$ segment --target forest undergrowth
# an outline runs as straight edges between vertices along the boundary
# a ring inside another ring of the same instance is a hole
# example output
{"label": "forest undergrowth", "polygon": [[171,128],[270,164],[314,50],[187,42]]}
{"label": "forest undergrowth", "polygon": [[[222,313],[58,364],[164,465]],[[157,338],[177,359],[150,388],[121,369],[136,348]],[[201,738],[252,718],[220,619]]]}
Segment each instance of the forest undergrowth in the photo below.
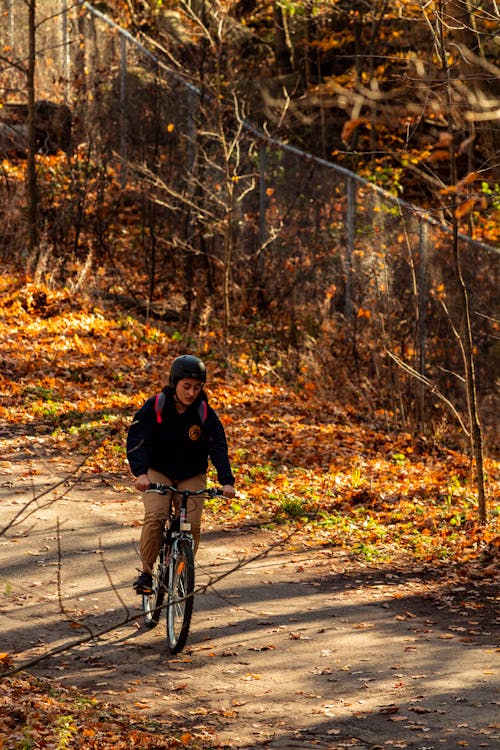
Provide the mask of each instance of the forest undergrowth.
{"label": "forest undergrowth", "polygon": [[[223,526],[269,527],[284,537],[295,527],[294,543],[316,554],[336,547],[347,551],[353,567],[412,569],[435,583],[437,596],[493,618],[500,570],[498,497],[500,488],[499,463],[490,457],[486,462],[489,519],[487,525],[479,525],[469,457],[448,446],[446,439],[418,440],[408,433],[392,432],[354,402],[342,403],[324,398],[315,380],[305,381],[298,390],[279,382],[261,357],[258,367],[247,342],[232,345],[230,357],[217,331],[208,328],[187,342],[176,325],[156,324],[139,319],[88,294],[33,283],[25,274],[4,272],[0,278],[0,414],[6,438],[3,462],[8,463],[10,451],[24,444],[51,461],[57,475],[57,458],[71,454],[90,472],[128,493],[131,485],[125,454],[125,436],[131,417],[144,400],[164,386],[170,360],[186,350],[200,354],[207,362],[209,399],[225,425],[238,486],[236,500],[216,499],[208,509]],[[119,717],[96,702],[84,702],[70,691],[56,690],[28,676],[3,681],[0,690],[4,700],[16,693],[21,724],[29,714],[42,732],[53,728],[40,747],[61,747],[61,737],[78,734],[81,748],[195,746],[190,736],[165,738],[165,731],[148,730],[133,717]]]}
{"label": "forest undergrowth", "polygon": [[423,440],[405,432],[395,432],[375,416],[363,410],[362,403],[343,403],[325,398],[315,380],[305,381],[297,389],[277,382],[276,373],[268,373],[263,355],[258,365],[251,356],[249,342],[232,343],[229,357],[218,331],[208,329],[189,341],[183,340],[182,331],[171,325],[147,323],[84,294],[32,283],[22,275],[1,275],[0,334],[2,404],[0,414],[11,438],[42,443],[44,450],[56,457],[70,452],[85,457],[86,470],[110,476],[125,487],[131,484],[125,453],[125,435],[132,416],[146,398],[165,386],[170,361],[185,350],[198,353],[207,362],[209,399],[225,425],[238,487],[238,499],[227,504],[219,499],[216,512],[224,522],[286,527],[291,523],[303,523],[302,536],[318,547],[341,545],[370,561],[387,561],[402,553],[422,563],[463,565],[478,563],[487,546],[493,550],[498,531],[499,462],[487,457],[486,474],[490,521],[482,527],[476,523],[476,503],[469,457],[448,445],[446,436]]}

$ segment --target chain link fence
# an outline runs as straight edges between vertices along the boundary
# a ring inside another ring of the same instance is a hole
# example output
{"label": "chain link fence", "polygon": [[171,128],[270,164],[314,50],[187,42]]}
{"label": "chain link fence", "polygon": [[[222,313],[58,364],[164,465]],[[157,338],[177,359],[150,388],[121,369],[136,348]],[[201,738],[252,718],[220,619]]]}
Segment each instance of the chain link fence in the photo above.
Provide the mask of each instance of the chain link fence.
{"label": "chain link fence", "polygon": [[[447,420],[446,400],[466,414],[461,335],[463,321],[452,233],[436,220],[342,168],[282,143],[247,123],[213,91],[198,89],[89,4],[58,0],[38,3],[36,98],[69,108],[72,122],[71,147],[68,151],[67,199],[63,206],[49,203],[56,195],[43,196],[46,243],[56,248],[71,239],[74,256],[92,252],[95,269],[102,257],[121,261],[110,291],[148,300],[148,310],[171,318],[184,313],[190,330],[203,328],[208,317],[230,331],[239,322],[255,365],[266,337],[281,342],[274,350],[275,368],[286,378],[332,395],[352,390],[374,413],[392,424],[422,431]],[[500,352],[498,326],[498,249],[460,235],[458,243],[470,305],[481,409],[492,447],[499,442],[494,434]],[[6,112],[10,103],[26,104],[27,6],[19,0],[0,0],[4,21],[1,29],[0,96]],[[15,194],[4,167],[2,217],[4,228],[3,252],[21,252],[19,226],[22,221],[23,196]],[[4,123],[0,143],[5,153],[22,150],[22,124]],[[57,125],[42,121],[40,143],[66,143]],[[123,277],[123,252],[135,247],[133,274]],[[180,296],[178,278],[184,279]]]}

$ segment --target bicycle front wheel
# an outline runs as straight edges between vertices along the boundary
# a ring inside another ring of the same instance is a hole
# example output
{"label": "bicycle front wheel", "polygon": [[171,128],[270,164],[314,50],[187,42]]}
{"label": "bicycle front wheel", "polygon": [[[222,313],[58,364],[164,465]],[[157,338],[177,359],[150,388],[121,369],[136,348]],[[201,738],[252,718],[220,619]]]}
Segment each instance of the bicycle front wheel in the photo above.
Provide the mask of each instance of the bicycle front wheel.
{"label": "bicycle front wheel", "polygon": [[154,565],[152,573],[152,584],[151,591],[142,593],[142,602],[143,622],[144,626],[150,629],[154,628],[158,623],[161,613],[161,608],[164,600],[165,592],[165,584],[166,572],[163,560],[164,555],[161,553]]}
{"label": "bicycle front wheel", "polygon": [[170,653],[175,654],[184,648],[189,630],[193,608],[194,580],[194,557],[191,544],[186,540],[180,540],[172,562],[172,579],[169,586],[167,616],[167,642]]}

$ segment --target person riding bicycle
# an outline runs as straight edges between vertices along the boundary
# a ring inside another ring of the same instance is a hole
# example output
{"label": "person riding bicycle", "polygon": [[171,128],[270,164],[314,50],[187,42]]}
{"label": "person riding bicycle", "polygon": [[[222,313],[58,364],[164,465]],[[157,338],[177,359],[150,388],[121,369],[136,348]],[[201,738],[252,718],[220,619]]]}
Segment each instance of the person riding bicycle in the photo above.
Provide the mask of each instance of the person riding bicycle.
{"label": "person riding bicycle", "polygon": [[[135,487],[143,492],[144,516],[140,540],[140,554],[143,570],[133,583],[136,593],[141,594],[151,586],[151,572],[160,548],[164,524],[168,516],[169,496],[146,491],[153,482],[195,491],[206,488],[209,458],[214,466],[225,497],[235,497],[235,479],[232,472],[224,428],[215,411],[209,406],[204,387],[206,380],[206,368],[201,359],[192,355],[181,355],[172,362],[168,384],[158,396],[149,398],[135,415],[127,436],[127,457],[132,473],[135,477]],[[191,525],[196,551],[199,545],[204,495],[188,499],[187,520]],[[179,502],[179,496],[175,496],[174,502]]]}

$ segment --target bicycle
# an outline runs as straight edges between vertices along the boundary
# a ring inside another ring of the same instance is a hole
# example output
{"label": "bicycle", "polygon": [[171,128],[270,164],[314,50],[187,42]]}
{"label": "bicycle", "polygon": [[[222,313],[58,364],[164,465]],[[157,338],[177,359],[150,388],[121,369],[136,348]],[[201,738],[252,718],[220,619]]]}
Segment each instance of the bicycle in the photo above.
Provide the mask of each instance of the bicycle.
{"label": "bicycle", "polygon": [[[157,626],[163,609],[166,609],[166,630],[167,644],[171,654],[176,654],[183,649],[187,641],[193,608],[195,579],[194,570],[194,541],[191,531],[191,524],[187,522],[187,502],[190,497],[204,494],[213,497],[222,493],[220,489],[210,488],[194,491],[184,489],[180,490],[171,485],[152,483],[146,492],[154,491],[164,495],[170,492],[170,506],[159,554],[153,567],[151,591],[143,592],[142,601],[143,623],[149,630]],[[180,511],[176,514],[173,500],[174,494],[181,495]],[[167,594],[167,606],[162,605]]]}

